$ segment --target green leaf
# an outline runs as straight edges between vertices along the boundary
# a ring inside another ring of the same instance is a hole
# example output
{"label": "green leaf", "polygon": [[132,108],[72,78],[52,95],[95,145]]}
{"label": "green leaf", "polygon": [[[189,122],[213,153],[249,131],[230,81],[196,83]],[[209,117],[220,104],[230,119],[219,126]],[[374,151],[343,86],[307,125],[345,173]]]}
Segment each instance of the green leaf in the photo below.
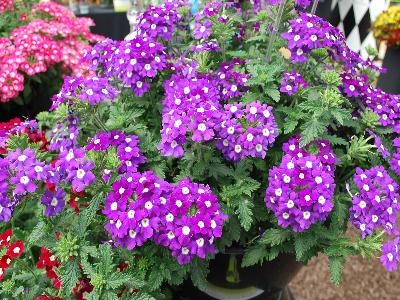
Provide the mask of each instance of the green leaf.
{"label": "green leaf", "polygon": [[130,275],[124,274],[120,272],[113,272],[107,279],[107,285],[112,289],[116,289],[120,287],[132,279]]}
{"label": "green leaf", "polygon": [[311,117],[310,119],[301,126],[302,131],[301,135],[300,146],[304,147],[308,144],[316,139],[320,136],[325,133],[326,129],[326,124],[325,124],[321,122],[316,118],[315,117]]}
{"label": "green leaf", "polygon": [[267,229],[262,236],[259,241],[261,244],[273,246],[279,245],[290,239],[292,235],[291,231],[288,229],[274,228],[272,229]]}
{"label": "green leaf", "polygon": [[116,292],[108,291],[104,291],[106,292],[102,293],[101,299],[108,300],[118,300],[119,298],[117,293]]}
{"label": "green leaf", "polygon": [[334,257],[329,257],[329,264],[330,278],[333,283],[337,286],[339,286],[341,281],[342,273],[345,261],[345,258],[341,256],[338,256]]}
{"label": "green leaf", "polygon": [[62,264],[60,268],[59,269],[60,275],[59,273],[62,283],[62,288],[65,295],[70,295],[78,282],[79,276],[79,264],[78,259],[71,259]]}
{"label": "green leaf", "polygon": [[77,228],[76,229],[79,236],[84,236],[86,229],[90,224],[95,216],[97,211],[99,208],[101,202],[104,201],[103,194],[101,191],[100,193],[94,196],[91,200],[87,208],[80,213],[78,218],[77,225],[76,223]]}
{"label": "green leaf", "polygon": [[243,267],[247,267],[260,263],[264,260],[267,253],[266,249],[264,245],[256,245],[251,247],[246,250],[242,260],[241,266]]}
{"label": "green leaf", "polygon": [[279,102],[280,100],[280,91],[278,89],[274,89],[268,88],[269,89],[265,89],[265,93],[272,98],[275,102]]}
{"label": "green leaf", "polygon": [[139,294],[133,295],[128,299],[131,300],[158,300],[149,294],[145,293],[141,293]]}
{"label": "green leaf", "polygon": [[334,207],[331,216],[332,223],[330,227],[334,229],[337,229],[342,230],[345,226],[347,223],[349,212],[349,205],[347,205],[341,201],[339,197],[335,197],[334,202]]}
{"label": "green leaf", "polygon": [[191,270],[191,278],[194,285],[195,286],[201,290],[203,290],[206,288],[207,284],[206,278],[209,272],[208,261],[197,259],[193,262]]}
{"label": "green leaf", "polygon": [[28,244],[31,245],[35,244],[38,241],[45,235],[45,231],[46,225],[43,221],[39,221],[33,229],[28,239]]}
{"label": "green leaf", "polygon": [[284,133],[287,134],[288,134],[294,131],[299,122],[298,121],[298,120],[287,119],[286,121],[285,119],[284,126]]}
{"label": "green leaf", "polygon": [[332,146],[341,145],[345,146],[348,145],[348,142],[344,139],[335,135],[321,135],[320,139],[325,139],[329,140],[329,141]]}
{"label": "green leaf", "polygon": [[236,212],[239,218],[241,226],[247,231],[249,230],[252,224],[253,220],[253,215],[252,208],[255,206],[249,197],[243,197],[237,201],[238,204]]}
{"label": "green leaf", "polygon": [[331,108],[329,111],[333,116],[339,124],[343,125],[345,121],[346,121],[351,118],[351,114],[349,110],[343,108],[337,107],[335,108]]}
{"label": "green leaf", "polygon": [[313,232],[309,229],[310,230],[303,233],[299,233],[295,235],[295,241],[294,245],[295,247],[296,259],[299,261],[303,261],[303,262],[307,261],[310,257],[310,253],[308,253],[318,242],[317,238]]}

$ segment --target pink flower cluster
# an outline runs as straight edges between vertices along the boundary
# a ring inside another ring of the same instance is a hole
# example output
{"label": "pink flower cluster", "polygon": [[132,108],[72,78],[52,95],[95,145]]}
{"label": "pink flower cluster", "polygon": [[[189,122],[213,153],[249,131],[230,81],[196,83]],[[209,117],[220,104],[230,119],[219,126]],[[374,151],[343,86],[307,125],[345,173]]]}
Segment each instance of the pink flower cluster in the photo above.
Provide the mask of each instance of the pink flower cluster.
{"label": "pink flower cluster", "polygon": [[0,0],[0,13],[5,11],[9,9],[13,9],[14,5],[13,4],[13,0]]}
{"label": "pink flower cluster", "polygon": [[91,34],[89,28],[94,24],[92,20],[87,18],[75,18],[73,14],[67,9],[53,2],[44,2],[33,6],[31,16],[35,18],[38,17],[26,25],[16,28],[11,32],[10,37],[0,38],[0,102],[6,102],[15,97],[24,89],[24,75],[31,76],[36,74],[45,72],[57,63],[60,63],[65,73],[72,73],[77,76],[81,76],[88,72],[86,65],[80,63],[81,57],[91,48],[89,43],[98,41],[103,39],[99,36]]}

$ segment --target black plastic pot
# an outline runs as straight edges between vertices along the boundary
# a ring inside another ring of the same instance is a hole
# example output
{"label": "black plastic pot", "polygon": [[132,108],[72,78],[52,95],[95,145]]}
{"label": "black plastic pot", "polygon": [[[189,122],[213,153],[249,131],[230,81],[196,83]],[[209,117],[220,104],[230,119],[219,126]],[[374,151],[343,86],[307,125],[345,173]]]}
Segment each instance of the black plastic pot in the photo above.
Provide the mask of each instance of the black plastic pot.
{"label": "black plastic pot", "polygon": [[273,261],[245,268],[241,268],[241,262],[243,255],[243,251],[239,249],[235,249],[223,254],[218,254],[215,259],[210,262],[210,272],[207,278],[208,283],[207,288],[202,291],[196,289],[189,280],[184,284],[174,291],[174,299],[187,300],[209,300],[213,299],[230,300],[244,300],[248,299],[261,300],[290,300],[294,298],[287,286],[303,265],[297,262],[293,255],[283,254],[279,256]]}
{"label": "black plastic pot", "polygon": [[388,48],[383,62],[383,67],[387,69],[387,73],[380,75],[378,82],[378,87],[384,91],[390,93],[396,94],[400,94],[400,48]]}

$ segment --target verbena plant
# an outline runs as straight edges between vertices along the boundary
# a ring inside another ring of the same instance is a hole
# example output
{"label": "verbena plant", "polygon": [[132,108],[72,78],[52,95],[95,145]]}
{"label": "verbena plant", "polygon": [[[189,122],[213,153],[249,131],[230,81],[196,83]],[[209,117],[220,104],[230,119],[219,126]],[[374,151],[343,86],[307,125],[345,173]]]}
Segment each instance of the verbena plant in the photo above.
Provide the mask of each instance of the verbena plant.
{"label": "verbena plant", "polygon": [[[8,132],[3,140],[9,150],[1,162],[1,218],[4,230],[11,227],[16,238],[5,242],[12,231],[4,232],[2,243],[7,245],[9,261],[1,289],[3,297],[18,298],[43,294],[68,298],[85,291],[90,299],[146,299],[167,297],[168,286],[181,284],[187,276],[200,288],[204,286],[210,258],[232,246],[244,250],[243,267],[273,260],[283,253],[293,254],[299,262],[306,263],[320,252],[329,257],[332,282],[339,284],[342,267],[347,257],[358,254],[369,259],[380,254],[382,263],[390,270],[396,269],[399,260],[396,216],[399,209],[398,194],[400,148],[399,98],[375,88],[372,83],[380,69],[349,49],[341,32],[319,17],[303,12],[309,1],[272,1],[268,4],[211,2],[193,17],[186,2],[169,1],[158,7],[151,6],[139,17],[135,38],[129,41],[106,40],[94,46],[85,59],[97,73],[98,77],[67,77],[60,93],[54,97],[52,111],[39,114],[39,130],[48,129],[49,151],[41,151],[22,131],[34,131],[35,123],[27,122]],[[360,235],[345,235],[350,223]]]}

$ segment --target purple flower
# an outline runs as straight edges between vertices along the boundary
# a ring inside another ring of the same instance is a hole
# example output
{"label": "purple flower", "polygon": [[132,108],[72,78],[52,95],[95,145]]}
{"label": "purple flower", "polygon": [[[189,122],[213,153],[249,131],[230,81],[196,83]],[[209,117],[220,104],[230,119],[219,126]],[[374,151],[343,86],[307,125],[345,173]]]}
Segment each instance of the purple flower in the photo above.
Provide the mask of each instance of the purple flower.
{"label": "purple flower", "polygon": [[193,183],[188,179],[181,180],[176,187],[158,178],[151,172],[126,175],[120,180],[114,183],[112,192],[108,194],[103,212],[109,220],[105,227],[108,232],[119,246],[124,247],[130,250],[150,240],[158,244],[169,248],[180,264],[185,264],[195,257],[205,258],[208,254],[217,252],[213,242],[215,238],[219,238],[222,233],[222,229],[226,216],[220,212],[220,205],[208,186]]}
{"label": "purple flower", "polygon": [[66,180],[67,182],[72,184],[72,188],[76,191],[78,192],[82,192],[85,188],[91,185],[96,179],[94,175],[91,171],[94,167],[94,163],[90,161],[86,161],[84,158],[81,162],[80,160],[78,167],[70,169],[67,176]]}
{"label": "purple flower", "polygon": [[376,149],[377,147],[377,151],[382,154],[382,157],[386,158],[390,156],[390,154],[388,150],[386,149],[378,135],[377,135],[369,129],[366,129],[366,131],[374,138],[375,144],[374,142]]}
{"label": "purple flower", "polygon": [[226,159],[237,161],[245,158],[249,156],[264,158],[269,147],[273,144],[278,133],[277,126],[272,112],[272,108],[257,101],[247,105],[244,111],[241,108],[241,104],[235,103],[231,105],[226,105],[221,119],[223,120],[216,128],[218,135],[218,139],[216,146],[222,153]]}
{"label": "purple flower", "polygon": [[10,153],[7,155],[7,159],[9,163],[9,167],[13,169],[22,170],[27,167],[33,166],[32,165],[36,162],[35,157],[36,159],[35,153],[32,149],[28,148],[27,148],[22,151],[20,149],[16,149],[15,151]]}
{"label": "purple flower", "polygon": [[61,212],[63,209],[65,205],[65,200],[66,194],[62,188],[57,188],[54,194],[50,191],[46,190],[43,196],[42,195],[41,203],[46,206],[45,212],[45,216],[48,217],[54,216]]}
{"label": "purple flower", "polygon": [[[103,70],[104,75],[108,78],[115,78],[122,82],[125,86],[130,86],[137,96],[141,96],[150,89],[150,80],[153,78],[166,67],[166,55],[163,51],[163,46],[150,38],[138,36],[131,41],[119,41],[117,42],[110,40],[103,41],[93,47],[94,53],[87,56],[86,60],[91,61],[90,67],[95,70],[100,66]],[[104,88],[109,92],[108,95],[115,94],[113,89],[105,87],[100,90],[101,93]],[[103,52],[107,52],[107,56],[103,57]]]}
{"label": "purple flower", "polygon": [[10,183],[15,185],[15,188],[13,192],[18,195],[22,195],[28,192],[31,193],[35,192],[37,188],[37,186],[34,181],[34,178],[30,178],[26,173],[17,173],[16,176],[12,177],[11,176]]}
{"label": "purple flower", "polygon": [[308,86],[308,85],[302,76],[295,70],[294,69],[291,73],[287,72],[283,73],[283,79],[280,90],[282,93],[286,93],[291,96],[292,95],[299,91],[299,88],[304,88]]}
{"label": "purple flower", "polygon": [[398,264],[400,260],[399,251],[399,239],[397,238],[393,241],[389,241],[383,245],[381,249],[383,254],[380,258],[381,263],[382,263],[389,272],[391,272],[398,269],[397,263]]}
{"label": "purple flower", "polygon": [[274,167],[270,170],[268,179],[269,185],[266,191],[265,202],[267,207],[273,211],[278,220],[278,224],[285,228],[291,226],[294,231],[301,232],[307,229],[313,224],[319,221],[325,221],[333,207],[332,199],[335,187],[333,176],[333,171],[330,171],[327,167],[318,157],[322,154],[322,150],[319,151],[318,156],[312,155],[299,147],[298,143],[298,139],[293,139],[283,146],[283,148],[285,154],[279,167]]}
{"label": "purple flower", "polygon": [[382,166],[378,166],[368,170],[364,170],[360,168],[356,168],[356,173],[354,176],[354,181],[359,191],[353,198],[353,205],[350,209],[350,220],[359,231],[362,237],[372,234],[378,227],[383,227],[390,235],[397,234],[398,230],[395,224],[397,214],[400,208],[398,201],[399,197],[397,183],[393,180]]}
{"label": "purple flower", "polygon": [[196,23],[195,29],[194,32],[194,37],[197,39],[207,39],[210,35],[211,33],[210,28],[212,27],[212,23],[210,20],[206,19],[203,23]]}
{"label": "purple flower", "polygon": [[13,211],[12,204],[10,200],[7,196],[3,195],[0,194],[0,222],[7,222],[11,220],[12,215]]}

